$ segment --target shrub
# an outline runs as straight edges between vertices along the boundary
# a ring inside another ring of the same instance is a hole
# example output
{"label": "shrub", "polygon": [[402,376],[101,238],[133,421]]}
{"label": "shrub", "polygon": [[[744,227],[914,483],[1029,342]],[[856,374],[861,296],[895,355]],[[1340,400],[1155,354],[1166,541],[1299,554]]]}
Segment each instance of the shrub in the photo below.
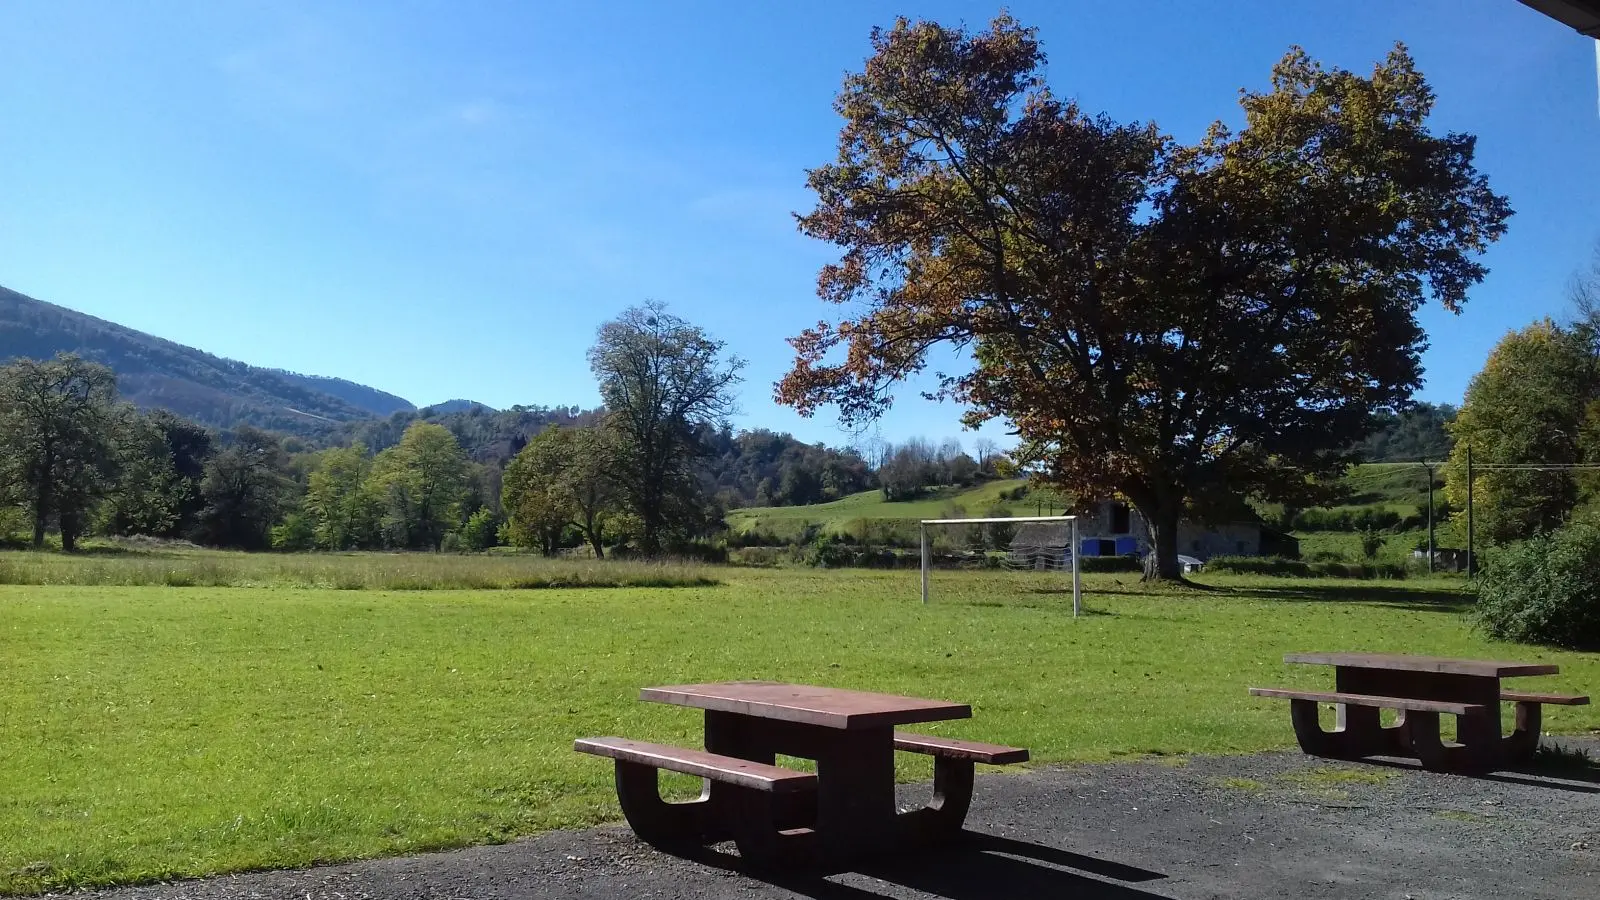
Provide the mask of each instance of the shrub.
{"label": "shrub", "polygon": [[1384,539],[1377,529],[1369,526],[1360,532],[1360,542],[1363,555],[1367,560],[1374,560],[1384,545]]}
{"label": "shrub", "polygon": [[1276,557],[1231,557],[1225,556],[1214,558],[1206,562],[1205,567],[1208,572],[1216,572],[1230,574],[1243,574],[1266,575],[1286,577],[1306,577],[1311,574],[1310,566],[1304,562]]}
{"label": "shrub", "polygon": [[288,552],[299,552],[311,550],[315,544],[315,532],[312,523],[308,517],[300,513],[290,513],[282,523],[272,528],[270,534],[271,545],[273,549]]}
{"label": "shrub", "polygon": [[1550,534],[1542,534],[1492,553],[1484,567],[1475,614],[1478,626],[1496,639],[1588,649],[1600,648],[1600,569],[1595,562],[1600,556],[1600,523],[1579,520]]}
{"label": "shrub", "polygon": [[1403,579],[1409,574],[1406,565],[1397,563],[1377,563],[1373,562],[1359,563],[1326,561],[1309,564],[1309,575],[1316,577],[1329,577],[1359,579]]}
{"label": "shrub", "polygon": [[1085,556],[1080,558],[1079,565],[1081,572],[1092,573],[1117,572],[1143,572],[1143,561],[1137,556]]}
{"label": "shrub", "polygon": [[845,542],[832,535],[825,534],[814,540],[806,550],[805,561],[808,565],[827,568],[843,567],[853,565],[855,558],[855,550]]}
{"label": "shrub", "polygon": [[1404,579],[1409,573],[1404,565],[1392,563],[1355,563],[1332,561],[1305,562],[1274,557],[1216,557],[1206,563],[1206,571],[1233,574],[1246,574],[1282,577],[1326,577],[1360,579]]}
{"label": "shrub", "polygon": [[500,517],[486,507],[478,510],[468,519],[461,531],[461,538],[466,548],[475,551],[483,551],[497,545],[499,540]]}

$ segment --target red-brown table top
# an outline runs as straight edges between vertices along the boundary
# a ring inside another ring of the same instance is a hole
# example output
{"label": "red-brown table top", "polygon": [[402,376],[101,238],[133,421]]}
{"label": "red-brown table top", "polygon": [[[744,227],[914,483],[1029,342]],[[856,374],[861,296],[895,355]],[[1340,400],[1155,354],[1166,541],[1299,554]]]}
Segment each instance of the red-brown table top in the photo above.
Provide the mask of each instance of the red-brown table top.
{"label": "red-brown table top", "polygon": [[639,699],[764,718],[842,729],[859,729],[971,717],[970,705],[943,701],[806,685],[752,681],[651,687],[642,690]]}
{"label": "red-brown table top", "polygon": [[1284,656],[1285,663],[1293,663],[1399,671],[1422,672],[1496,678],[1558,674],[1559,666],[1552,664],[1546,664],[1372,653],[1291,653]]}

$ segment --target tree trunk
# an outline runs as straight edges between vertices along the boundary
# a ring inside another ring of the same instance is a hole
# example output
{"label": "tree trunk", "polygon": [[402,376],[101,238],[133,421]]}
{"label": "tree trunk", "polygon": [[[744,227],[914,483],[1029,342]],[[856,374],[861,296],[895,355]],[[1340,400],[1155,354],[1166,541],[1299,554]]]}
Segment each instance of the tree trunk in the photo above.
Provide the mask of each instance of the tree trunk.
{"label": "tree trunk", "polygon": [[64,514],[59,517],[60,531],[63,551],[70,553],[77,549],[77,539],[80,529],[76,516],[71,514]]}
{"label": "tree trunk", "polygon": [[1151,551],[1145,560],[1144,581],[1182,581],[1182,569],[1178,559],[1178,533],[1181,516],[1181,504],[1154,504],[1140,509],[1149,533]]}
{"label": "tree trunk", "polygon": [[47,528],[47,515],[42,504],[36,507],[33,525],[32,546],[36,549],[43,549]]}
{"label": "tree trunk", "polygon": [[604,559],[604,553],[600,530],[590,526],[585,528],[585,533],[591,546],[596,559]]}

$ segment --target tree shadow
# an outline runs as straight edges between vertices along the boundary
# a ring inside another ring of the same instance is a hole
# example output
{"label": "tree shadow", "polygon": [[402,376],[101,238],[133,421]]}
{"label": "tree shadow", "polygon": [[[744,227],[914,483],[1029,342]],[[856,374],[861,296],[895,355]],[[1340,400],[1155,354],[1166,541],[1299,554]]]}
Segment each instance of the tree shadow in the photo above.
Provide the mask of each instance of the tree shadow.
{"label": "tree shadow", "polygon": [[997,898],[1073,897],[1077,900],[1137,900],[1162,896],[1102,879],[1136,883],[1167,878],[1165,874],[1050,847],[968,831],[955,844],[890,855],[840,871],[778,871],[744,866],[737,857],[709,850],[689,856],[697,861],[741,874],[814,900],[869,900],[891,896],[861,886],[830,880],[827,876],[852,872],[887,884],[953,900],[986,900]]}
{"label": "tree shadow", "polygon": [[[1474,599],[1472,595],[1449,590],[1383,585],[1296,584],[1289,586],[1208,586],[1210,592],[1232,597],[1287,602],[1349,603],[1415,611],[1458,612],[1472,605]],[[1149,599],[1185,599],[1183,595],[1124,589],[1096,589],[1093,593]]]}
{"label": "tree shadow", "polygon": [[[1483,773],[1464,773],[1451,776],[1507,784],[1511,784],[1586,794],[1600,794],[1600,769],[1582,769],[1534,764],[1517,768]],[[1423,773],[1427,771],[1415,760],[1400,758],[1369,757],[1362,760],[1364,763],[1411,773]]]}

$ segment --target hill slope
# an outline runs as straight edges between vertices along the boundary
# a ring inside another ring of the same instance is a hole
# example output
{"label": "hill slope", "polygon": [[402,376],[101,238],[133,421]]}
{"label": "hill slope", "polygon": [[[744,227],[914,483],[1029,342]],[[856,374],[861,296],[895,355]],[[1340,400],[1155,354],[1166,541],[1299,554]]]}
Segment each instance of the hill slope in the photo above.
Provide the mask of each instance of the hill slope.
{"label": "hill slope", "polygon": [[1002,500],[1000,495],[1027,484],[1025,480],[998,480],[969,487],[945,487],[933,488],[916,500],[890,502],[883,499],[883,493],[876,489],[857,493],[826,503],[796,506],[752,507],[729,510],[725,519],[734,531],[743,532],[814,524],[830,531],[838,531],[854,519],[910,520],[945,517],[981,517],[1000,506],[1011,516],[1060,514],[1062,511],[1032,497],[1019,501]]}
{"label": "hill slope", "polygon": [[258,367],[219,357],[0,287],[0,362],[20,357],[47,358],[66,351],[106,365],[116,373],[121,396],[143,408],[162,407],[206,425],[225,428],[243,424],[302,434],[323,433],[335,424],[415,409],[402,398],[345,380],[303,375]]}

